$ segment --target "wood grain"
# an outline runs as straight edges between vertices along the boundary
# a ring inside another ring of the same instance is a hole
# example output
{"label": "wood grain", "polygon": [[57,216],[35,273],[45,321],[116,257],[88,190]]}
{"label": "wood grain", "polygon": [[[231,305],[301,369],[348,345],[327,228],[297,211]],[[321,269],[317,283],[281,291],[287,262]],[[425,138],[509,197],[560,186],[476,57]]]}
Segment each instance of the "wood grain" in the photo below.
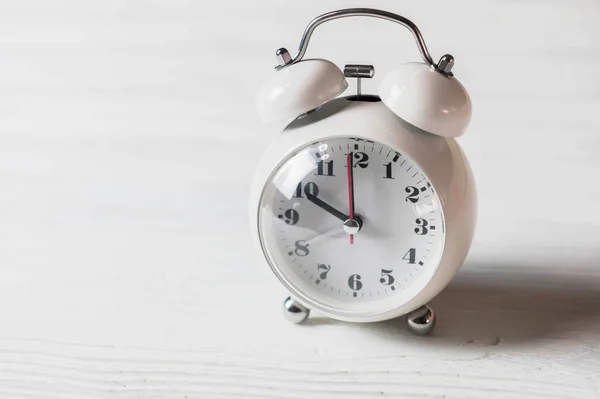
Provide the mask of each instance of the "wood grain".
{"label": "wood grain", "polygon": [[[266,0],[248,2],[128,1],[0,1],[0,398],[463,398],[600,398],[600,233],[597,184],[600,89],[599,3],[591,1],[373,1],[367,5],[405,14],[419,25],[435,58],[449,51],[456,57],[456,74],[472,94],[474,114],[469,133],[460,141],[473,166],[479,188],[480,218],[473,249],[457,280],[432,303],[440,319],[435,334],[425,339],[409,335],[401,320],[365,325],[339,323],[315,316],[304,326],[288,325],[278,313],[285,294],[249,244],[246,203],[254,164],[277,129],[260,125],[254,110],[254,93],[272,71],[274,48],[295,48],[305,24],[319,13],[352,5],[340,0],[289,2]],[[419,59],[411,36],[396,26],[373,20],[343,20],[318,28],[307,55],[327,58],[339,64],[367,62],[376,66],[376,78],[364,84],[364,91],[374,91],[379,77],[399,62]]]}

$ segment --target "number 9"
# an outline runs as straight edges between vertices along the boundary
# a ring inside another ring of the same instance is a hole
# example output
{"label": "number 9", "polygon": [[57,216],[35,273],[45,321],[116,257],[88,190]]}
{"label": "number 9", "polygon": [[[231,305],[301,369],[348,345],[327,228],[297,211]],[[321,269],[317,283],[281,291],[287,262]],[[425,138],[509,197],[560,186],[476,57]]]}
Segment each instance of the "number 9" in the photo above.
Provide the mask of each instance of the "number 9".
{"label": "number 9", "polygon": [[295,225],[299,220],[299,215],[297,211],[293,209],[289,209],[285,211],[285,215],[286,219],[285,223],[291,225]]}

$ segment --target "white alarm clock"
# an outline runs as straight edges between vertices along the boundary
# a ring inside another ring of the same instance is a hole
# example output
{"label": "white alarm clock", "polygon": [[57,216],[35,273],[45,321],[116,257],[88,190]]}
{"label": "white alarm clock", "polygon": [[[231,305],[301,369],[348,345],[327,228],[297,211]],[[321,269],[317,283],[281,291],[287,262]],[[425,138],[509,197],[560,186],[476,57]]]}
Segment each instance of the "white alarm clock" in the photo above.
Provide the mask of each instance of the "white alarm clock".
{"label": "white alarm clock", "polygon": [[[435,314],[427,305],[448,283],[463,263],[471,243],[476,223],[476,191],[470,166],[455,138],[463,135],[471,116],[471,101],[465,89],[452,74],[453,57],[445,54],[437,64],[433,62],[418,28],[408,19],[388,12],[370,9],[346,9],[323,14],[309,23],[294,59],[284,48],[277,51],[279,64],[272,78],[257,95],[257,110],[264,121],[288,121],[288,125],[263,155],[256,172],[250,200],[250,214],[252,233],[258,249],[275,275],[291,294],[284,302],[284,312],[293,322],[303,322],[312,310],[335,319],[352,322],[374,322],[406,315],[410,330],[425,335],[435,327]],[[331,62],[321,59],[303,59],[313,30],[323,22],[350,16],[378,17],[399,23],[412,31],[424,62],[405,63],[381,79],[378,95],[361,94],[360,79],[374,77],[374,68],[369,65],[347,65],[343,72]],[[358,79],[356,95],[339,97],[348,87],[347,78]]]}

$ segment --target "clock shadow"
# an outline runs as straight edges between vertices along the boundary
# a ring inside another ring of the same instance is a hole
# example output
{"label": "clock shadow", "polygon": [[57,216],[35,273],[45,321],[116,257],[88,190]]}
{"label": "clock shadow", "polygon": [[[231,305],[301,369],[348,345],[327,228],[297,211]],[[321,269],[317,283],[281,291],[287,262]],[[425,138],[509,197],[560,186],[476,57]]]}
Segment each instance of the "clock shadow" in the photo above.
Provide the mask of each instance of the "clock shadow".
{"label": "clock shadow", "polygon": [[[367,330],[385,339],[406,339],[411,337],[424,345],[450,345],[454,347],[464,345],[508,347],[545,339],[560,339],[571,338],[592,343],[600,343],[600,277],[587,274],[574,275],[533,273],[525,274],[513,265],[485,265],[486,270],[504,270],[503,272],[485,271],[464,271],[442,292],[429,304],[437,316],[437,325],[432,334],[426,337],[417,337],[408,331],[404,317],[377,323],[358,324],[356,328]],[[314,319],[313,324],[332,324],[337,322],[326,319]]]}
{"label": "clock shadow", "polygon": [[464,275],[452,284],[430,303],[439,319],[433,335],[438,338],[458,339],[463,342],[483,345],[516,344],[551,338],[558,339],[578,337],[600,342],[600,278],[584,275],[530,274],[479,272]]}

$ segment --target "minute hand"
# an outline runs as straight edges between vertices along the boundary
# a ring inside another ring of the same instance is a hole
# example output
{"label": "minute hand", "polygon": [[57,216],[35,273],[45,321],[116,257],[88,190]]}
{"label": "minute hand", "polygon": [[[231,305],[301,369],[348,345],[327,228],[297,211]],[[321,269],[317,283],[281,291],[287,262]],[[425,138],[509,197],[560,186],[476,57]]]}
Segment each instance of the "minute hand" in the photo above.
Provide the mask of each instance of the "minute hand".
{"label": "minute hand", "polygon": [[313,194],[306,193],[306,198],[311,202],[344,222],[349,219],[349,216],[339,211],[316,196],[312,195]]}

